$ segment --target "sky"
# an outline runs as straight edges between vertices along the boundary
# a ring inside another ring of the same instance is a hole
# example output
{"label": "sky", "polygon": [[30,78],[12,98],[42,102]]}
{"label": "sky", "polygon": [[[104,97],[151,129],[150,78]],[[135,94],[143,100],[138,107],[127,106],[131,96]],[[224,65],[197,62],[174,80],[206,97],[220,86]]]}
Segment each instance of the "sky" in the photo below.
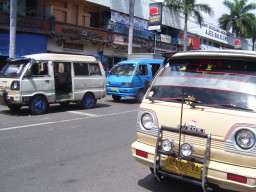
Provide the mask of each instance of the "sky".
{"label": "sky", "polygon": [[[223,4],[223,1],[225,0],[213,0],[209,1],[203,0],[196,0],[196,3],[202,3],[210,5],[213,9],[214,13],[214,16],[210,17],[208,15],[204,15],[204,19],[205,21],[215,25],[218,26],[218,18],[221,17],[222,14],[227,13],[228,15],[229,11]],[[248,0],[247,4],[252,3],[256,3],[256,1],[254,0]],[[256,10],[255,10],[252,12],[256,14]],[[229,0],[231,1],[233,0]]]}
{"label": "sky", "polygon": [[[224,0],[196,0],[196,3],[200,3],[207,4],[211,6],[214,12],[214,15],[210,17],[207,14],[203,14],[204,18],[204,22],[205,21],[212,24],[216,26],[218,26],[218,18],[222,16],[222,14],[227,13],[228,15],[229,11],[223,4]],[[256,0],[248,0],[247,4],[252,3],[256,3]],[[154,0],[157,2],[162,2],[165,0]],[[255,10],[251,13],[255,13],[256,15],[256,10]],[[231,1],[233,0],[229,0]]]}

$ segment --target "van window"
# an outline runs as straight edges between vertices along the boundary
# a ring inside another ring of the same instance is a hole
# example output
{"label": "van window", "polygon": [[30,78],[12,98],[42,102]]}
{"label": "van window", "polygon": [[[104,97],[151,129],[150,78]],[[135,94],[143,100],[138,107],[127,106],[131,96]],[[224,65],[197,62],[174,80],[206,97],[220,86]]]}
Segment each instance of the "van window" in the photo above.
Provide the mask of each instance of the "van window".
{"label": "van window", "polygon": [[89,66],[90,75],[102,75],[100,69],[99,65],[96,63],[90,63]]}
{"label": "van window", "polygon": [[152,73],[153,78],[154,77],[158,71],[160,67],[160,65],[158,64],[150,64],[151,69]]}
{"label": "van window", "polygon": [[37,62],[33,64],[31,68],[31,76],[43,76],[48,75],[48,67],[47,62]]}
{"label": "van window", "polygon": [[141,75],[148,75],[148,72],[147,65],[140,65],[139,68],[138,74]]}
{"label": "van window", "polygon": [[88,76],[89,74],[88,63],[74,63],[74,70],[75,76]]}
{"label": "van window", "polygon": [[87,76],[92,75],[90,76],[95,75],[102,75],[101,72],[100,68],[98,63],[74,63],[74,70],[75,76]]}

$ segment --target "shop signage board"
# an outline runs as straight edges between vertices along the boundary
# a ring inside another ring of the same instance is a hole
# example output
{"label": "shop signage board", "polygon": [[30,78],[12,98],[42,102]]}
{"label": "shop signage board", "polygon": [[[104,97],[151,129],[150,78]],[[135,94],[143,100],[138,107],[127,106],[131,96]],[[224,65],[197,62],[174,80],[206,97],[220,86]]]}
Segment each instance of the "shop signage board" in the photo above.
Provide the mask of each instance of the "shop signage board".
{"label": "shop signage board", "polygon": [[64,53],[79,54],[86,54],[87,51],[88,53],[88,49],[86,49],[85,42],[84,40],[71,40],[67,38],[53,38],[48,40],[48,51]]}
{"label": "shop signage board", "polygon": [[[115,11],[111,10],[111,21],[115,23],[120,23],[124,25],[126,25],[126,27],[129,27],[129,15],[127,14],[122,13]],[[134,17],[134,29],[141,30],[147,29],[148,25],[148,21],[144,19],[139,19],[141,18]]]}
{"label": "shop signage board", "polygon": [[[31,32],[34,33],[45,34],[49,34],[51,33],[50,20],[44,19],[32,18],[27,16],[23,16],[19,15],[17,18],[17,31]],[[4,14],[0,14],[0,22],[1,28],[9,29],[10,25],[10,17],[8,14],[2,13]]]}
{"label": "shop signage board", "polygon": [[56,22],[55,27],[55,35],[65,36],[68,37],[72,37],[77,38],[90,40],[103,42],[107,42],[109,41],[108,32],[102,30],[98,30],[85,27],[82,27],[74,25],[58,22]]}
{"label": "shop signage board", "polygon": [[210,39],[227,44],[230,43],[230,38],[232,38],[230,33],[225,30],[222,29],[218,27],[208,23],[203,23],[201,26],[196,29],[196,31],[188,31],[199,35],[207,38]]}
{"label": "shop signage board", "polygon": [[162,21],[162,5],[163,7],[162,3],[152,3],[150,4],[149,5],[149,25],[148,29],[151,30],[159,30],[161,29]]}
{"label": "shop signage board", "polygon": [[[155,46],[154,41],[151,41],[146,39],[138,38],[134,37],[133,42],[133,47],[146,48],[148,48],[149,49],[154,47]],[[155,50],[160,51],[167,52],[172,51],[176,51],[178,50],[177,46],[173,45],[172,45],[169,43],[160,42],[156,42],[156,46]],[[113,43],[119,45],[123,45],[127,46],[128,44],[128,36],[117,34],[113,34],[112,37]]]}

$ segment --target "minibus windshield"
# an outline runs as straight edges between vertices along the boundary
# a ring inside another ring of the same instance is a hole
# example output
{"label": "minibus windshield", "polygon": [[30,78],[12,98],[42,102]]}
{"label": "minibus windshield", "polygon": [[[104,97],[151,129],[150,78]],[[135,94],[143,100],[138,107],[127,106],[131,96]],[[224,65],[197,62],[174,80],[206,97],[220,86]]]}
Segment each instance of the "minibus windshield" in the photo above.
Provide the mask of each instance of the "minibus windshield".
{"label": "minibus windshield", "polygon": [[110,72],[109,75],[124,76],[129,76],[133,75],[135,67],[135,64],[129,63],[125,64],[119,64],[114,66]]}
{"label": "minibus windshield", "polygon": [[256,110],[256,61],[248,61],[221,59],[188,59],[184,60],[178,59],[174,59],[170,61],[169,66],[165,67],[156,78],[152,85],[151,89],[148,93],[147,98],[149,99],[179,102],[184,98],[184,100],[192,100],[201,105],[206,105],[216,107],[232,108],[250,110]]}
{"label": "minibus windshield", "polygon": [[29,62],[29,60],[13,60],[15,61],[11,61],[6,64],[3,68],[0,74],[0,77],[11,78],[16,78],[20,77],[25,67]]}

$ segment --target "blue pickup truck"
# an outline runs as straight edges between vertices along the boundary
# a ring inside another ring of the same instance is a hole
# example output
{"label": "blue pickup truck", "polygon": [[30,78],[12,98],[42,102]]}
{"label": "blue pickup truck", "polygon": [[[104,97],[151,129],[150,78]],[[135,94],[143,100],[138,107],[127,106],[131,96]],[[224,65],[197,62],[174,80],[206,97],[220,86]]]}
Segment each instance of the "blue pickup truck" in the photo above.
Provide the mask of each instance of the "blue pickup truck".
{"label": "blue pickup truck", "polygon": [[153,79],[159,68],[161,68],[163,61],[162,59],[143,59],[139,60],[130,60],[122,61],[116,64],[110,71],[107,77],[107,94],[112,95],[113,101],[120,101],[122,97],[134,97],[139,102],[141,102],[143,98],[146,91],[147,87]]}

